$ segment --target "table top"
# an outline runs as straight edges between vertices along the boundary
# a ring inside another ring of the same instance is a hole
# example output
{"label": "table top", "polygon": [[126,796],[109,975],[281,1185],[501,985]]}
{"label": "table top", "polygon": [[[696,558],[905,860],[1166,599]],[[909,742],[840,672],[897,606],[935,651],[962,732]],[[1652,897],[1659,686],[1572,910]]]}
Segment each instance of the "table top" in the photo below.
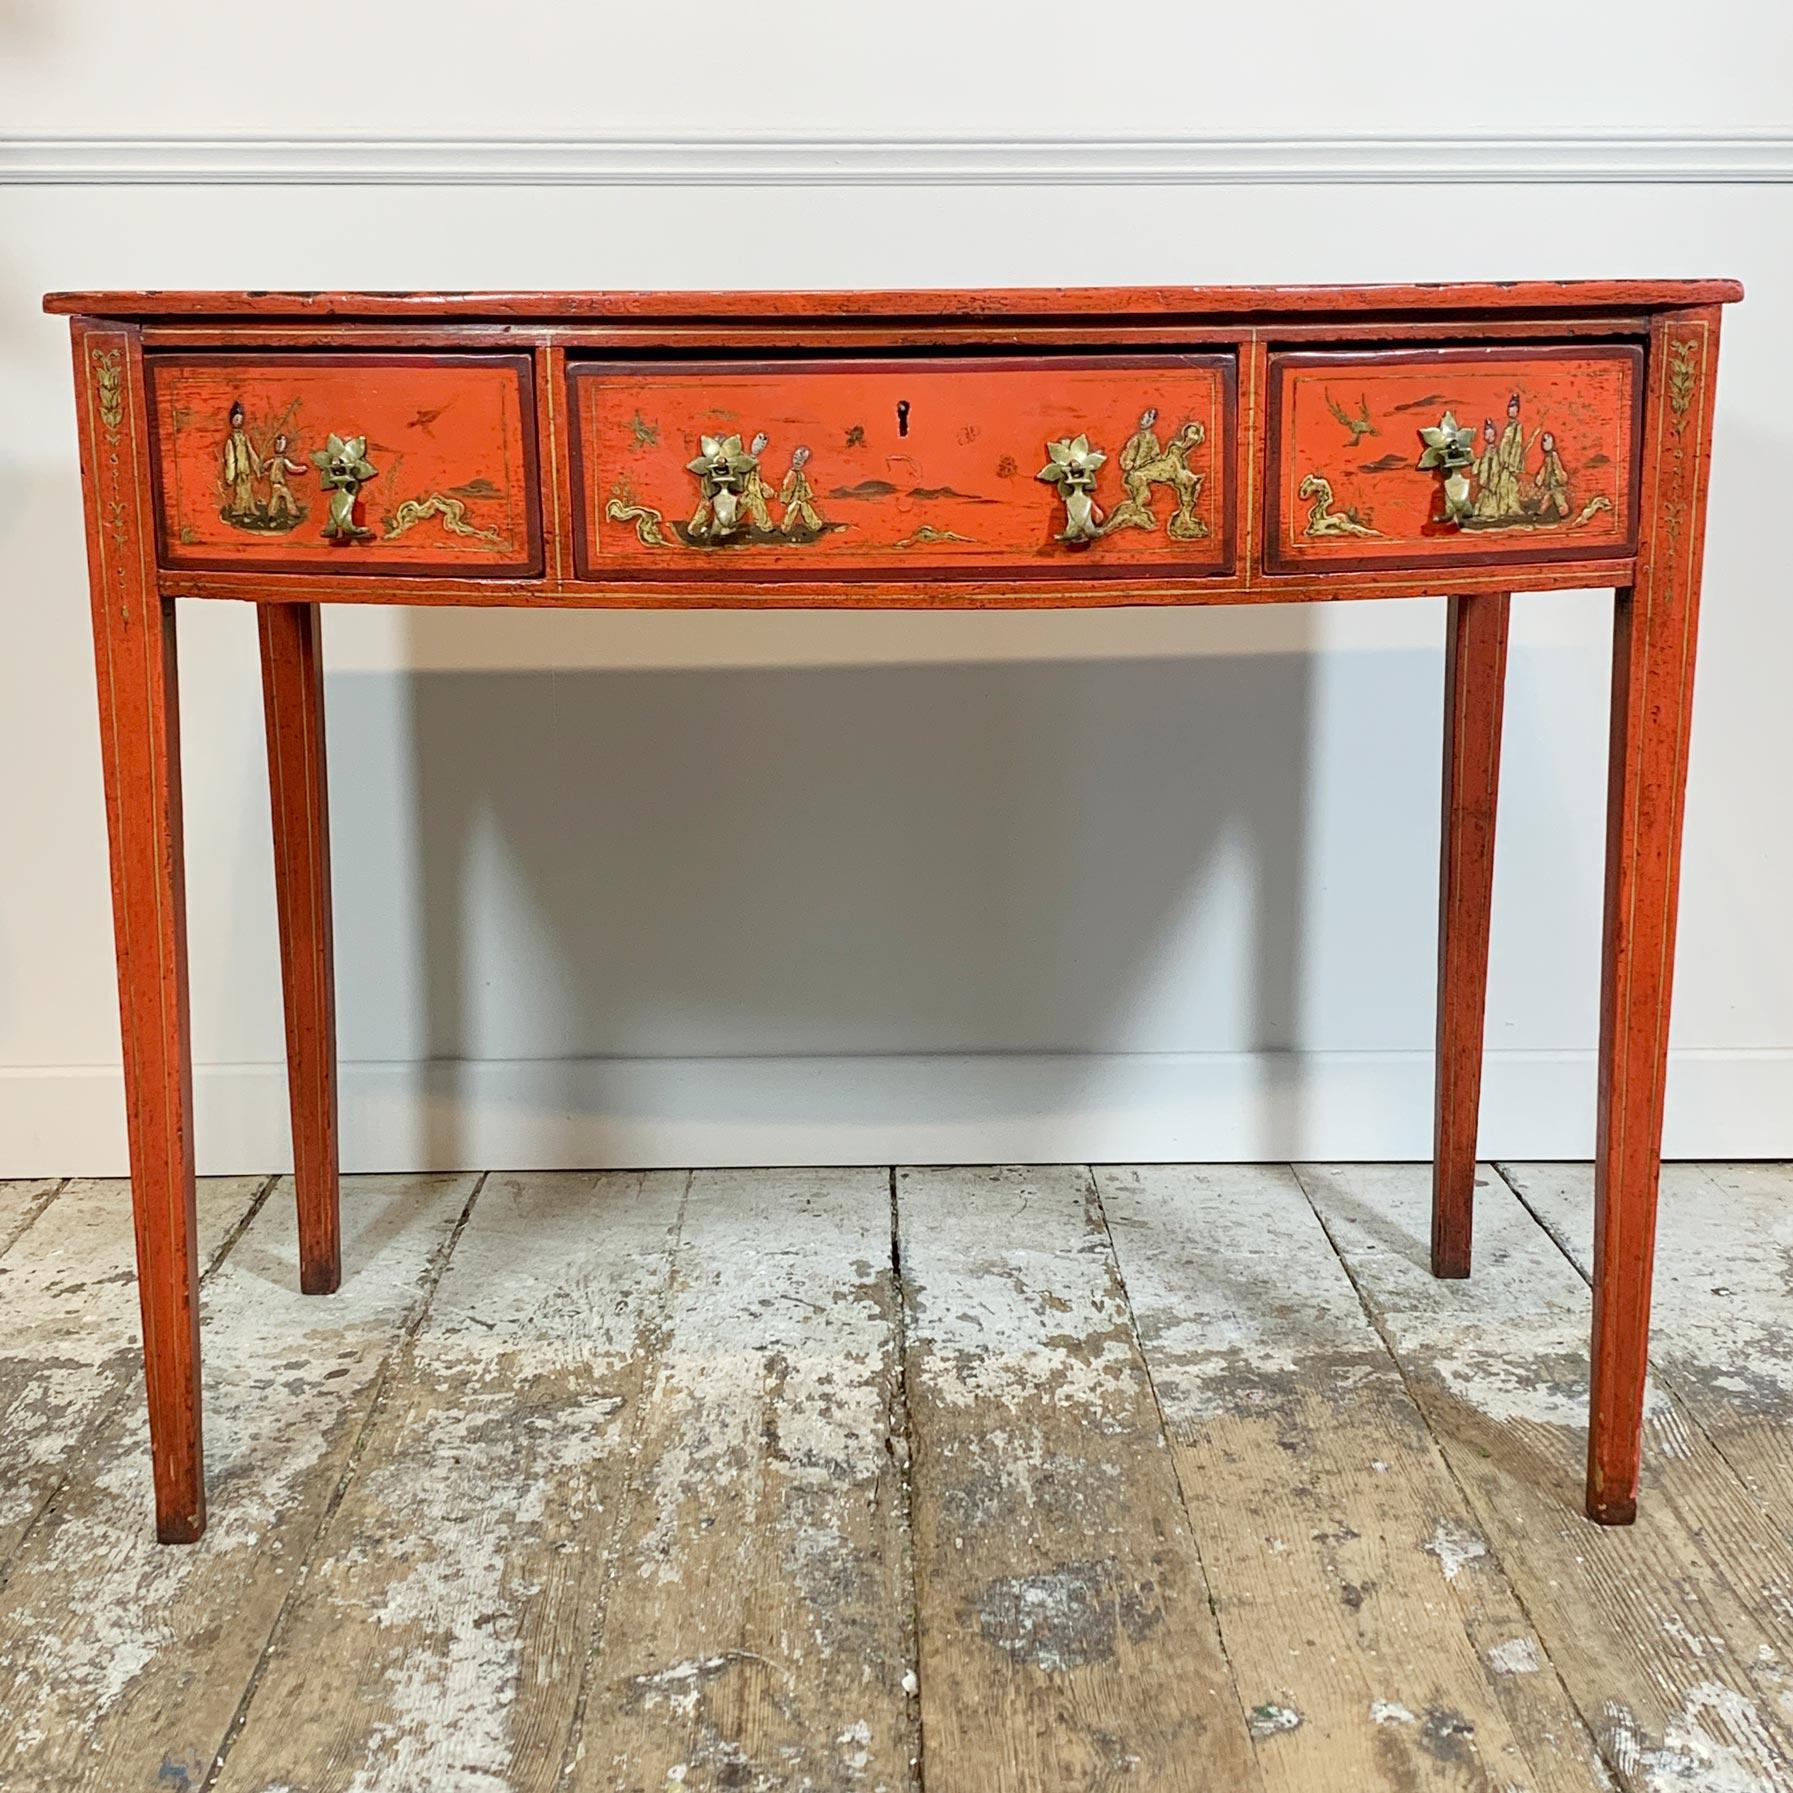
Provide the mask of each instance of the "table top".
{"label": "table top", "polygon": [[46,312],[122,318],[248,316],[268,318],[717,318],[768,313],[806,317],[1087,317],[1149,314],[1155,318],[1271,315],[1319,312],[1424,313],[1669,309],[1736,302],[1744,292],[1734,279],[1653,279],[1426,283],[1421,284],[1156,286],[810,291],[329,292],[325,291],[78,291],[46,294]]}

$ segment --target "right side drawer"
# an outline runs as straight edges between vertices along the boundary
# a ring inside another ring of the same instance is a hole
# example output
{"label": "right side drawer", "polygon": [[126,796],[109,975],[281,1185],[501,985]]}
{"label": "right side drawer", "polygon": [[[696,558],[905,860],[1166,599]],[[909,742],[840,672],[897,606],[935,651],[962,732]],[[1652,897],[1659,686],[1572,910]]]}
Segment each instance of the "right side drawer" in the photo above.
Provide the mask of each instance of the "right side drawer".
{"label": "right side drawer", "polygon": [[1389,569],[1610,558],[1635,552],[1644,351],[1634,344],[1275,353],[1270,360],[1264,560],[1268,570]]}

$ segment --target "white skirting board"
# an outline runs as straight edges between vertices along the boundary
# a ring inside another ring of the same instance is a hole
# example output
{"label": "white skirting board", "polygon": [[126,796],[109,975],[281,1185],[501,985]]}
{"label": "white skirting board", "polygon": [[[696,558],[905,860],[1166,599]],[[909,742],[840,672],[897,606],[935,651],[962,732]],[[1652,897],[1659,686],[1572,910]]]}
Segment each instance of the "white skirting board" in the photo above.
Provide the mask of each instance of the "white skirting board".
{"label": "white skirting board", "polygon": [[[1108,1162],[1423,1159],[1430,1155],[1432,1055],[1416,1053],[1019,1054],[345,1063],[341,1070],[344,1171],[1036,1161]],[[0,1068],[0,1176],[117,1175],[126,1170],[122,1085],[118,1067]],[[1684,1049],[1670,1055],[1667,1156],[1793,1157],[1793,1050]],[[1507,1051],[1487,1057],[1480,1147],[1484,1156],[1549,1159],[1592,1155],[1595,1070],[1591,1053]],[[195,1068],[198,1168],[216,1174],[270,1171],[290,1165],[283,1067],[256,1063]]]}

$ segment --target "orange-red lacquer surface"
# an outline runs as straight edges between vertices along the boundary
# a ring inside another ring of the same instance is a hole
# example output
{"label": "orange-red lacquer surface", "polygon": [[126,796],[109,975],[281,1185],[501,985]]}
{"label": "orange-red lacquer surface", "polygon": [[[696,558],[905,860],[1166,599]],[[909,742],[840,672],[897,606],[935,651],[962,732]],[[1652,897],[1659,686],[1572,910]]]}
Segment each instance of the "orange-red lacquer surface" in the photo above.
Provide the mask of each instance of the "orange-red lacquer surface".
{"label": "orange-red lacquer surface", "polygon": [[[1388,354],[1326,352],[1273,358],[1267,559],[1285,570],[1327,564],[1369,568],[1470,562],[1497,563],[1608,556],[1630,551],[1636,524],[1637,409],[1641,400],[1641,350],[1625,345],[1563,350],[1417,350]],[[1463,478],[1469,515],[1450,519],[1440,471],[1420,467],[1428,429],[1437,429],[1448,416],[1469,434]]]}
{"label": "orange-red lacquer surface", "polygon": [[[665,364],[574,363],[571,369],[580,478],[578,536],[582,568],[592,576],[680,577],[722,554],[746,578],[899,571],[919,577],[1002,568],[1020,575],[1223,571],[1231,560],[1231,356],[1066,356],[995,360]],[[1052,441],[1083,435],[1108,457],[1097,473],[1097,504],[1111,521],[1124,505],[1123,450],[1138,437],[1134,465],[1153,463],[1161,478],[1142,481],[1147,503],[1094,542],[1064,543],[1065,509],[1054,485],[1038,478]],[[704,443],[733,436],[749,451],[760,436],[755,515],[727,537],[705,539],[701,480],[689,467]]]}
{"label": "orange-red lacquer surface", "polygon": [[[528,356],[229,355],[148,356],[161,559],[169,566],[355,572],[420,569],[452,573],[530,572],[540,564],[532,389]],[[331,438],[365,440],[365,463],[375,470],[355,495],[352,532],[327,533],[330,493],[314,460]]]}
{"label": "orange-red lacquer surface", "polygon": [[[175,600],[252,602],[259,608],[303,1288],[322,1293],[339,1278],[338,1135],[321,623],[323,604],[915,607],[1241,603],[1447,596],[1433,1269],[1462,1276],[1470,1263],[1509,592],[1616,587],[1597,1120],[1587,1512],[1608,1524],[1637,1512],[1678,880],[1721,315],[1735,282],[1631,281],[1437,286],[834,293],[52,294],[46,307],[72,319],[157,1536],[190,1543],[206,1524]],[[1051,444],[1080,437],[1076,479],[1039,480]],[[1448,411],[1455,456],[1447,469],[1418,465]],[[333,472],[313,460],[332,434],[346,439]]]}

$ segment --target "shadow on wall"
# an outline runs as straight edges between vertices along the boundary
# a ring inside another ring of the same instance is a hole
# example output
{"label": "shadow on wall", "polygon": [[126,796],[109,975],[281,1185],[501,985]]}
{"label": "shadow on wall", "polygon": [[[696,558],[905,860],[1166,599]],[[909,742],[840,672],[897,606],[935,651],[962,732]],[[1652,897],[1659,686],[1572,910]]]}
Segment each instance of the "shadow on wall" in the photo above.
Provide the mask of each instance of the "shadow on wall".
{"label": "shadow on wall", "polygon": [[[1276,629],[1277,651],[1163,658],[725,669],[422,671],[403,676],[414,760],[418,979],[435,1078],[430,1163],[467,1163],[454,1068],[470,1059],[541,1059],[540,1113],[589,1099],[591,1064],[581,1065],[581,1092],[554,1086],[571,1060],[783,1055],[1276,1051],[1297,1044],[1313,657]],[[330,681],[333,781],[355,762],[357,733],[393,704],[394,675],[338,673]],[[378,912],[377,868],[338,836],[338,913]],[[1301,1131],[1295,1080],[1280,1082],[1261,1125],[1292,1136]],[[381,976],[339,928],[339,981]],[[1188,947],[1209,914],[1220,955]],[[1068,1102],[1081,1078],[1074,1058],[1058,1061]],[[966,1088],[962,1121],[996,1098]]]}

